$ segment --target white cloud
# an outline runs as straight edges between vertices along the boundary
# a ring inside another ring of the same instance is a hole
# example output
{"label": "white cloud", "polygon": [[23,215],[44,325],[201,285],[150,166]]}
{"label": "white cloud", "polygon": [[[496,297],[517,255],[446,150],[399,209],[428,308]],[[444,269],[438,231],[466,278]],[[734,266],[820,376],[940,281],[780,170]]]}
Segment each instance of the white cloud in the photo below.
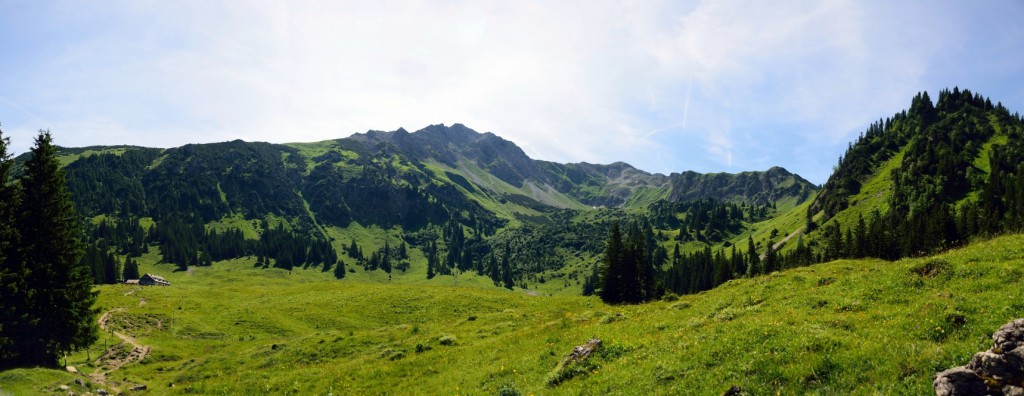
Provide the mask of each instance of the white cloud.
{"label": "white cloud", "polygon": [[[956,36],[969,33],[953,24],[958,15],[926,3],[890,5],[849,1],[768,3],[756,1],[639,2],[439,1],[411,0],[398,3],[371,1],[251,1],[59,3],[47,10],[52,19],[38,28],[43,41],[55,34],[62,40],[45,44],[48,55],[18,68],[28,78],[5,83],[4,129],[23,131],[51,127],[62,144],[131,144],[166,146],[240,138],[280,142],[331,139],[370,129],[417,129],[432,123],[462,123],[481,131],[492,131],[519,144],[532,156],[550,160],[602,162],[625,160],[650,171],[737,170],[776,165],[815,167],[814,163],[790,164],[796,150],[837,151],[867,123],[904,108],[934,62]],[[827,172],[835,154],[822,159]]]}

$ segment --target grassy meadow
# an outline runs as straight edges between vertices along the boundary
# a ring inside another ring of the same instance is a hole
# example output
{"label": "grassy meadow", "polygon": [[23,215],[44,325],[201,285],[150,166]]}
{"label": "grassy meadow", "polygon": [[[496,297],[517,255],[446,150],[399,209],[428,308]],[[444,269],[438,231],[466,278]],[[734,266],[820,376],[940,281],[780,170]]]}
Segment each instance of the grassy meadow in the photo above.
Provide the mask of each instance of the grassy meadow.
{"label": "grassy meadow", "polygon": [[[720,394],[735,384],[753,394],[929,394],[935,372],[966,362],[974,352],[990,347],[990,334],[1009,319],[1024,316],[1024,236],[1006,236],[930,258],[888,262],[876,260],[841,261],[779,272],[758,278],[735,280],[708,292],[634,306],[607,306],[597,299],[572,296],[536,296],[495,288],[467,279],[463,285],[451,286],[451,277],[438,277],[430,282],[390,284],[353,276],[340,281],[318,270],[253,269],[251,260],[224,262],[186,272],[172,272],[172,266],[143,262],[142,271],[166,275],[173,287],[98,286],[100,312],[124,308],[111,314],[113,330],[132,336],[152,350],[141,362],[128,364],[109,374],[102,384],[85,375],[47,369],[19,369],[0,373],[0,392],[21,395],[57,393],[62,384],[79,394],[99,387],[141,394],[242,394],[361,395],[404,394],[487,395]],[[87,375],[98,368],[90,361],[119,340],[107,333],[91,349],[68,356],[68,363]],[[595,336],[604,346],[586,363],[555,370],[565,355]],[[146,384],[147,391],[126,391],[137,384]],[[76,377],[86,381],[86,387],[74,383]]]}

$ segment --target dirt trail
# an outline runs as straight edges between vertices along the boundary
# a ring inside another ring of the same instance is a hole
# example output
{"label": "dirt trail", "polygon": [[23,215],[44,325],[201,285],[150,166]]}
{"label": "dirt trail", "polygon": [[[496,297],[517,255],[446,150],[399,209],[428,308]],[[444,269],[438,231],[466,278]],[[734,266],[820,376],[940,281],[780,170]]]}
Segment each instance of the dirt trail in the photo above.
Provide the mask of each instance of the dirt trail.
{"label": "dirt trail", "polygon": [[775,244],[773,245],[773,249],[776,250],[780,249],[784,244],[792,238],[796,236],[803,231],[803,227],[800,227]]}
{"label": "dirt trail", "polygon": [[[772,246],[772,250],[777,251],[787,242],[792,238],[798,235],[802,232],[804,228],[800,227]],[[766,254],[760,254],[760,260],[765,260],[767,256]]]}
{"label": "dirt trail", "polygon": [[[139,362],[149,354],[151,347],[138,342],[137,340],[130,336],[121,332],[113,331],[112,334],[132,348],[126,354],[123,349],[116,345],[110,348],[99,358],[95,362],[97,367],[95,371],[89,375],[92,380],[96,382],[101,383],[113,390],[115,394],[120,392],[115,383],[107,380],[107,376],[127,364]],[[113,313],[124,311],[126,308],[117,308],[104,313],[98,320],[99,325],[103,332],[111,332],[109,323]]]}

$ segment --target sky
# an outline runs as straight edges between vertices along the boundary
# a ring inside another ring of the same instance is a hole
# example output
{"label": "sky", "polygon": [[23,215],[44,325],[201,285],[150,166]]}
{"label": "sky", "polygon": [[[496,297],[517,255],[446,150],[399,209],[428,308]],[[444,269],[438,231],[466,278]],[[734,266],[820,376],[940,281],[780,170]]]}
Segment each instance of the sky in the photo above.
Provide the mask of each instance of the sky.
{"label": "sky", "polygon": [[50,129],[57,144],[69,147],[124,144],[158,147],[226,141],[306,142],[340,138],[369,130],[420,129],[428,125],[461,123],[480,132],[492,132],[519,145],[532,158],[560,162],[629,163],[648,172],[736,172],[781,166],[821,185],[849,144],[873,122],[906,109],[915,93],[959,86],[986,96],[1016,112],[1024,110],[1024,1],[680,1],[412,0],[392,1],[134,0],[72,1],[0,0],[0,127],[15,153],[27,151],[39,129]]}

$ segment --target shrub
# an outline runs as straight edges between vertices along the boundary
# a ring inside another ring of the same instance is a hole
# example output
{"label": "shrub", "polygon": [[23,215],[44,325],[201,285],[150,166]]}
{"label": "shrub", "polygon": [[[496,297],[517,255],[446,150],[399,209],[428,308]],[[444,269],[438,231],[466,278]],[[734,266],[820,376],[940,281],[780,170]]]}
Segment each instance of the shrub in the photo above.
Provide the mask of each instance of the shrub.
{"label": "shrub", "polygon": [[513,385],[509,384],[504,384],[498,391],[498,396],[520,396],[521,394]]}
{"label": "shrub", "polygon": [[627,319],[627,317],[621,313],[614,313],[616,314],[611,314],[604,317],[600,320],[601,325],[602,324],[608,324]]}
{"label": "shrub", "polygon": [[450,346],[455,344],[456,342],[456,337],[449,335],[444,335],[439,338],[439,344],[441,345]]}
{"label": "shrub", "polygon": [[388,359],[392,361],[398,360],[404,358],[404,351],[401,350],[388,348],[382,351],[379,358],[384,358]]}
{"label": "shrub", "polygon": [[929,259],[922,263],[911,267],[910,272],[920,277],[933,278],[941,274],[948,274],[951,268],[950,264],[944,260],[938,259]]}

